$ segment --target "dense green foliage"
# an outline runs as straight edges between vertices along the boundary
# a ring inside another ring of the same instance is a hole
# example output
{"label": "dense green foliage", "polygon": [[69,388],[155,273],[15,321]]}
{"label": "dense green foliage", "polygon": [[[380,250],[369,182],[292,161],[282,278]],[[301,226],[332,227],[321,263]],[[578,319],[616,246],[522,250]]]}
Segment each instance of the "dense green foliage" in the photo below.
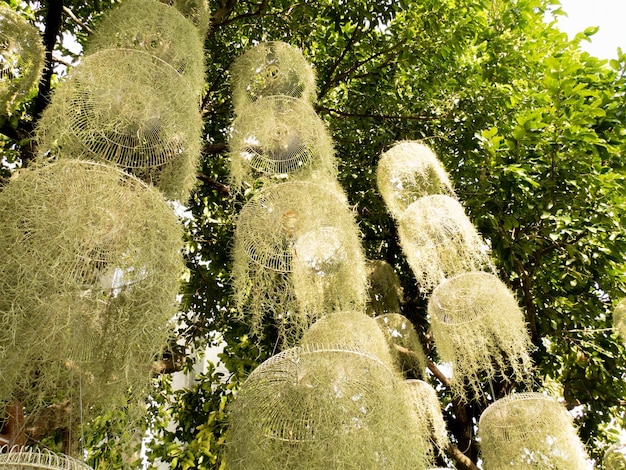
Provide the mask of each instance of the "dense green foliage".
{"label": "dense green foliage", "polygon": [[[623,408],[626,398],[626,350],[619,334],[612,330],[612,308],[626,293],[623,254],[626,250],[623,155],[626,148],[626,54],[608,63],[580,51],[579,44],[595,32],[590,28],[571,41],[543,18],[548,6],[559,11],[557,0],[409,0],[372,2],[364,0],[259,1],[212,0],[213,23],[206,37],[206,88],[202,104],[206,138],[198,188],[188,205],[192,216],[185,221],[190,278],[184,289],[181,342],[190,349],[203,347],[206,342],[226,342],[221,358],[229,372],[228,378],[211,368],[198,377],[195,387],[170,394],[165,377],[151,409],[157,417],[152,457],[168,461],[174,469],[220,468],[226,428],[225,407],[242,380],[273,351],[275,333],[268,327],[263,341],[255,342],[244,323],[233,321],[229,252],[232,246],[233,216],[247,195],[234,197],[227,188],[227,129],[233,118],[228,70],[245,48],[261,40],[283,40],[299,47],[317,71],[318,91],[317,111],[330,128],[340,161],[340,179],[357,214],[368,258],[387,260],[399,273],[405,297],[401,313],[414,322],[429,358],[438,362],[428,328],[425,305],[399,247],[395,228],[375,188],[375,170],[380,154],[400,139],[423,139],[434,148],[444,164],[473,223],[491,245],[499,277],[515,292],[529,325],[537,368],[535,389],[549,389],[578,411],[581,437],[597,461],[626,419]],[[34,155],[29,134],[44,106],[48,86],[44,76],[39,93],[9,120],[0,117],[0,146],[3,158],[0,178],[9,176],[11,164],[27,165]],[[12,5],[47,26],[46,46],[63,49],[48,37],[59,31],[75,34],[82,43],[88,35],[84,25],[92,24],[110,2],[65,2],[75,19],[63,12],[61,0],[49,0],[41,8]],[[478,453],[474,427],[487,403],[463,405],[453,401],[445,384],[431,376],[432,383],[438,385],[452,442],[476,463]],[[510,385],[493,383],[497,399],[509,391]],[[178,423],[172,431],[163,428],[167,420]]]}

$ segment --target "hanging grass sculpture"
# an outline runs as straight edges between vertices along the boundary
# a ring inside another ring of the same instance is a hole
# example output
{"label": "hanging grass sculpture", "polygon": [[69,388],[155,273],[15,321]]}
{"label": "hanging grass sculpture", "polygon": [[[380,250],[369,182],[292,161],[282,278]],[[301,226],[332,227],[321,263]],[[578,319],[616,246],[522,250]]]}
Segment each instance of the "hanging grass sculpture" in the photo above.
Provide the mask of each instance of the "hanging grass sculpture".
{"label": "hanging grass sculpture", "polygon": [[354,311],[342,311],[328,314],[319,319],[302,335],[301,345],[313,348],[331,348],[341,345],[349,346],[368,353],[376,357],[390,369],[395,370],[396,365],[385,336],[374,319],[360,312]]}
{"label": "hanging grass sculpture", "polygon": [[602,460],[602,466],[604,470],[626,470],[626,445],[622,444],[614,444],[606,451]]}
{"label": "hanging grass sculpture", "polygon": [[10,115],[23,100],[27,98],[30,92],[36,87],[41,76],[45,60],[45,53],[39,29],[29,23],[5,3],[0,3],[0,115]]}
{"label": "hanging grass sculpture", "polygon": [[277,175],[284,179],[287,174],[296,175],[300,178],[310,177],[312,173],[320,173],[327,178],[336,176],[336,167],[332,140],[324,124],[310,105],[300,100],[285,96],[270,96],[258,100],[241,110],[233,123],[232,136],[229,143],[231,159],[230,178],[232,187],[239,191],[245,183],[249,188],[261,175]]}
{"label": "hanging grass sculpture", "polygon": [[180,74],[160,59],[141,51],[126,49],[113,49],[98,52],[83,58],[83,62],[58,86],[50,104],[42,115],[37,132],[40,150],[61,158],[79,158],[112,163],[156,186],[168,197],[186,201],[196,178],[202,123],[193,91],[180,80]]}
{"label": "hanging grass sculpture", "polygon": [[226,463],[231,470],[246,469],[282,469],[315,470],[328,468],[347,469],[390,469],[427,468],[426,450],[420,447],[419,430],[411,416],[405,391],[400,380],[377,358],[355,348],[318,349],[301,347],[286,350],[266,361],[253,371],[238,393],[229,411],[229,434],[226,444]]}
{"label": "hanging grass sculpture", "polygon": [[434,153],[428,146],[416,141],[403,141],[397,143],[387,151],[382,154],[377,169],[377,182],[379,191],[382,196],[389,211],[394,218],[399,219],[407,208],[422,197],[428,195],[441,194],[454,197],[454,191],[446,171]]}
{"label": "hanging grass sculpture", "polygon": [[18,449],[11,449],[6,452],[0,453],[0,467],[4,470],[92,470],[90,466],[81,461],[62,454],[57,454],[45,449],[22,448]]}
{"label": "hanging grass sculpture", "polygon": [[376,321],[384,333],[388,343],[394,352],[400,369],[406,375],[418,378],[423,378],[428,362],[417,333],[411,322],[404,316],[400,314],[385,314],[376,317]]}
{"label": "hanging grass sculpture", "polygon": [[411,405],[414,411],[415,417],[418,421],[418,427],[428,429],[431,443],[430,454],[434,454],[436,449],[442,456],[449,444],[449,440],[439,400],[435,389],[426,382],[420,380],[412,379],[404,382],[407,389]]}
{"label": "hanging grass sculpture", "polygon": [[[110,11],[98,25],[94,33],[90,38],[85,53],[89,55],[105,49],[135,49],[155,56],[168,64],[187,80],[191,88],[199,98],[204,86],[204,56],[202,39],[196,27],[177,10],[156,0],[125,0],[121,5]],[[159,97],[164,100],[165,94]]]}
{"label": "hanging grass sculpture", "polygon": [[167,343],[171,320],[177,311],[176,301],[183,265],[181,253],[182,233],[176,218],[159,192],[114,167],[86,161],[63,159],[51,164],[23,171],[4,188],[0,195],[0,319],[0,361],[2,368],[0,387],[0,405],[17,400],[24,405],[29,423],[37,419],[38,413],[53,403],[66,402],[71,415],[67,426],[72,429],[82,415],[85,421],[93,414],[117,405],[129,406],[128,389],[141,398],[150,381],[152,363]]}
{"label": "hanging grass sculpture", "polygon": [[507,382],[525,384],[529,383],[532,367],[529,351],[531,344],[526,328],[523,314],[512,292],[494,275],[482,272],[474,272],[459,275],[445,281],[434,290],[429,301],[428,308],[434,340],[441,360],[453,366],[453,377],[450,381],[453,393],[463,399],[483,396],[483,386],[496,376]]}
{"label": "hanging grass sculpture", "polygon": [[364,310],[366,298],[366,281],[365,262],[354,217],[350,211],[345,197],[336,183],[330,182],[324,186],[301,182],[289,182],[268,187],[254,196],[243,208],[238,216],[233,253],[233,285],[237,307],[250,323],[255,333],[259,334],[265,314],[272,316],[281,337],[289,343],[298,340],[305,329],[321,315],[337,310]]}
{"label": "hanging grass sculpture", "polygon": [[403,299],[403,290],[399,279],[392,266],[387,262],[380,260],[372,260],[367,261],[368,283],[369,284],[368,295],[367,311],[370,316],[374,316],[400,312]]}
{"label": "hanging grass sculpture", "polygon": [[231,69],[232,99],[236,111],[260,98],[275,95],[281,95],[293,97],[311,104],[315,99],[316,81],[314,71],[299,49],[283,42],[277,41],[275,42],[263,42],[249,49],[236,60]]}
{"label": "hanging grass sculpture", "polygon": [[420,288],[425,293],[430,291],[445,279],[460,273],[485,269],[492,269],[487,246],[469,219],[458,201],[446,195],[424,196],[409,206],[399,220],[398,233],[403,250]]}
{"label": "hanging grass sculpture", "polygon": [[577,435],[570,416],[565,408],[551,397],[537,393],[522,393],[511,395],[496,401],[485,410],[480,418],[478,429],[484,470],[501,470],[506,468],[525,469],[549,469],[590,470],[590,466],[586,461],[586,456],[583,445]]}
{"label": "hanging grass sculpture", "polygon": [[175,8],[197,27],[201,38],[204,38],[209,28],[210,24],[211,14],[209,9],[207,0],[161,0],[162,2]]}
{"label": "hanging grass sculpture", "polygon": [[616,330],[621,334],[622,338],[626,339],[626,299],[623,299],[618,303],[614,309],[613,314],[613,325]]}

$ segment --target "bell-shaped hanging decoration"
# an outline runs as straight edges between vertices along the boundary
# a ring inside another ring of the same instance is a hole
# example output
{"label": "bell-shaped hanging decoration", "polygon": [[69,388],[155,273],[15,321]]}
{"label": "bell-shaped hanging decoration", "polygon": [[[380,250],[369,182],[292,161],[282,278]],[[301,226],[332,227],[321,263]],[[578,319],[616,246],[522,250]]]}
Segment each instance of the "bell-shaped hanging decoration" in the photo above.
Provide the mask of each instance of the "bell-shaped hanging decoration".
{"label": "bell-shaped hanging decoration", "polygon": [[403,299],[403,290],[399,279],[392,266],[388,263],[382,260],[371,260],[367,262],[369,290],[368,291],[369,297],[367,305],[367,310],[369,315],[374,316],[400,312]]}
{"label": "bell-shaped hanging decoration", "polygon": [[522,312],[512,292],[494,275],[482,272],[473,272],[459,275],[445,281],[434,290],[429,301],[428,308],[433,335],[439,356],[444,363],[450,363],[453,368],[453,376],[450,381],[454,393],[461,398],[478,397],[484,394],[483,388],[488,381],[496,377],[504,381],[523,384],[529,381],[532,368],[529,352],[531,344]]}
{"label": "bell-shaped hanging decoration", "polygon": [[626,445],[622,443],[617,443],[608,448],[603,457],[602,462],[603,469],[608,470],[626,470]]}
{"label": "bell-shaped hanging decoration", "polygon": [[4,470],[91,470],[91,467],[81,461],[66,455],[54,453],[46,449],[22,448],[17,449],[6,449],[9,451],[0,453],[0,467]]}
{"label": "bell-shaped hanging decoration", "polygon": [[389,344],[393,351],[400,369],[404,374],[417,378],[423,378],[428,362],[417,333],[411,322],[405,316],[396,313],[377,316],[376,320],[384,333]]}
{"label": "bell-shaped hanging decoration", "polygon": [[521,469],[549,469],[588,470],[592,467],[586,460],[585,450],[577,434],[567,410],[553,398],[539,393],[521,393],[507,396],[493,403],[481,415],[478,428],[484,470],[500,470],[508,468]]}

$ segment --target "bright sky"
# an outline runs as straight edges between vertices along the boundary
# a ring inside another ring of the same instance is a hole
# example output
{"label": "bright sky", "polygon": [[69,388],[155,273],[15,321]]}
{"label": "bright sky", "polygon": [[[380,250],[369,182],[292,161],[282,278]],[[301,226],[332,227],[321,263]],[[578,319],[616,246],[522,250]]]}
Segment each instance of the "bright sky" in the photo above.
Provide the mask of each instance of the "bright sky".
{"label": "bright sky", "polygon": [[592,38],[592,43],[585,42],[581,43],[582,48],[596,57],[607,59],[617,58],[617,47],[621,47],[623,52],[626,52],[626,0],[561,0],[562,9],[567,13],[569,17],[561,17],[558,22],[559,28],[573,38],[575,34],[590,26],[599,26],[600,30]]}

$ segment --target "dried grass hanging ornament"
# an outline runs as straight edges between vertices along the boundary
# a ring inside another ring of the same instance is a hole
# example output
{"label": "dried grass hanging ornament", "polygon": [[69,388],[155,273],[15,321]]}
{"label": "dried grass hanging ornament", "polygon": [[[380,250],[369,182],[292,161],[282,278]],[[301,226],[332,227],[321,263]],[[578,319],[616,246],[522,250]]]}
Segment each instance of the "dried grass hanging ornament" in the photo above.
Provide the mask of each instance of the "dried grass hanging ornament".
{"label": "dried grass hanging ornament", "polygon": [[236,59],[231,69],[231,77],[232,99],[236,112],[260,98],[275,95],[282,95],[300,99],[308,103],[314,102],[316,95],[316,79],[314,71],[299,49],[281,41],[273,41],[269,42],[263,42],[246,50],[241,56]]}
{"label": "dried grass hanging ornament", "polygon": [[396,364],[385,336],[374,319],[361,312],[353,311],[342,311],[330,313],[317,320],[302,336],[301,342],[303,346],[315,349],[323,348],[332,349],[340,345],[349,346],[365,352],[376,357],[390,369],[395,370]]}
{"label": "dried grass hanging ornament", "polygon": [[193,90],[182,81],[179,73],[162,60],[144,52],[128,49],[112,49],[98,52],[85,57],[65,81],[59,84],[38,125],[37,136],[40,151],[61,158],[77,158],[112,163],[160,189],[167,197],[186,201],[196,179],[196,169],[199,160],[202,123]]}
{"label": "dried grass hanging ornament", "polygon": [[441,455],[445,455],[445,450],[450,444],[443,415],[441,410],[441,406],[435,390],[431,385],[421,380],[411,379],[404,382],[407,389],[410,402],[412,408],[419,427],[428,429],[431,444],[430,454],[434,456],[435,450]]}
{"label": "dried grass hanging ornament", "polygon": [[38,84],[43,70],[45,59],[45,53],[40,33],[36,27],[27,22],[24,18],[5,3],[0,3],[0,115],[10,115]]}
{"label": "dried grass hanging ornament", "polygon": [[395,313],[396,314],[386,314],[378,316],[375,319],[383,332],[389,345],[395,353],[395,357],[399,367],[403,374],[418,378],[423,378],[427,367],[428,361],[423,349],[417,333],[411,322],[403,315]]}
{"label": "dried grass hanging ornament", "polygon": [[420,431],[416,426],[407,403],[406,392],[400,380],[376,357],[354,348],[316,349],[298,347],[286,350],[264,362],[252,372],[239,391],[229,410],[229,435],[226,442],[226,461],[229,469],[278,469],[315,470],[329,468],[354,469],[393,469],[426,468],[428,463],[419,439]]}
{"label": "dried grass hanging ornament", "polygon": [[613,327],[619,332],[622,337],[626,340],[626,299],[623,299],[618,303],[614,309],[613,314]]}
{"label": "dried grass hanging ornament", "polygon": [[416,141],[400,141],[382,154],[377,169],[377,183],[379,191],[390,213],[395,219],[399,219],[407,208],[422,197],[435,194],[441,194],[454,197],[455,195],[452,184],[446,171],[432,150],[426,145]]}
{"label": "dried grass hanging ornament", "polygon": [[335,178],[337,170],[332,140],[324,124],[309,104],[288,96],[272,96],[261,98],[241,110],[232,125],[232,135],[229,143],[231,160],[230,173],[231,187],[238,192],[245,186],[250,187],[262,176],[283,180],[288,177],[301,179],[324,178]]}
{"label": "dried grass hanging ornament", "polygon": [[463,272],[478,271],[485,269],[493,270],[489,256],[488,247],[478,233],[459,202],[451,197],[443,195],[434,195],[423,197],[411,204],[398,221],[398,232],[403,251],[423,293],[429,292],[445,279]]}
{"label": "dried grass hanging ornament", "polygon": [[86,56],[105,49],[134,49],[153,55],[167,63],[186,79],[199,100],[204,86],[205,69],[203,43],[196,27],[175,8],[164,4],[156,0],[125,0],[121,5],[109,11],[97,27],[88,42],[85,52]]}
{"label": "dried grass hanging ornament", "polygon": [[483,461],[484,470],[501,470],[506,468],[525,469],[549,469],[590,470],[590,466],[582,443],[577,435],[576,430],[566,409],[554,399],[539,393],[513,394],[496,401],[485,410],[479,419],[478,432]]}
{"label": "dried grass hanging ornament", "polygon": [[460,398],[468,400],[482,396],[485,384],[496,377],[507,382],[523,384],[528,384],[531,377],[532,367],[529,352],[531,345],[523,314],[512,292],[494,275],[482,272],[472,272],[458,275],[445,281],[433,291],[428,305],[431,327],[438,353],[442,361],[453,366],[453,376],[450,381],[453,393]]}
{"label": "dried grass hanging ornament", "polygon": [[[10,449],[6,452],[0,453],[0,467],[4,470],[93,470],[87,464],[77,459],[61,454],[54,453],[46,449],[22,448],[17,449]],[[1,449],[3,451],[8,449]]]}
{"label": "dried grass hanging ornament", "polygon": [[602,466],[604,470],[626,470],[626,445],[622,443],[617,443],[608,448],[603,457],[602,462]]}
{"label": "dried grass hanging ornament", "polygon": [[403,290],[399,278],[391,265],[383,260],[367,260],[368,284],[369,284],[368,293],[367,313],[371,316],[374,316],[400,312],[403,299]]}
{"label": "dried grass hanging ornament", "polygon": [[186,18],[194,24],[198,29],[200,37],[204,38],[210,26],[211,16],[207,0],[161,0],[161,2],[167,5],[172,6],[178,10]]}
{"label": "dried grass hanging ornament", "polygon": [[299,339],[303,331],[321,315],[336,310],[364,310],[366,295],[366,279],[364,255],[361,248],[357,226],[343,193],[337,183],[330,181],[324,186],[302,182],[289,182],[268,187],[255,195],[243,208],[238,216],[233,253],[233,288],[238,309],[251,325],[254,333],[259,333],[266,315],[273,317],[280,337],[289,344]]}
{"label": "dried grass hanging ornament", "polygon": [[153,362],[166,345],[171,329],[170,323],[177,311],[176,299],[184,266],[181,255],[182,231],[175,216],[158,191],[111,166],[85,161],[63,159],[51,164],[22,171],[0,193],[0,323],[0,357],[3,379],[0,383],[0,402],[21,401],[30,420],[36,420],[38,413],[51,403],[66,402],[75,420],[79,419],[81,406],[85,421],[102,410],[135,402],[126,395],[129,389],[140,398],[149,386]]}

